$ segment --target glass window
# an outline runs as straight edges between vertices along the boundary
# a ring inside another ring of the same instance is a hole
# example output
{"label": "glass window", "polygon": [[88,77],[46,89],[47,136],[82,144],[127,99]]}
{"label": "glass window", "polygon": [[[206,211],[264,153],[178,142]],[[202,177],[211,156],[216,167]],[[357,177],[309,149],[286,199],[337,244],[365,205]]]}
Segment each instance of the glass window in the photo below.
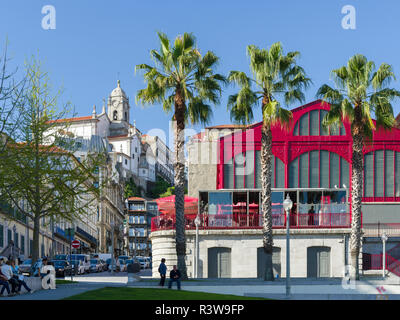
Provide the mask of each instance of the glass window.
{"label": "glass window", "polygon": [[394,151],[388,150],[386,150],[385,153],[385,196],[388,197],[393,197],[394,185]]}
{"label": "glass window", "polygon": [[395,179],[395,195],[396,197],[400,197],[400,152],[396,152],[395,155],[395,170],[396,174]]}
{"label": "glass window", "polygon": [[300,176],[299,187],[304,188],[309,187],[309,169],[308,171],[309,165],[309,154],[307,153],[302,153],[299,158]]}
{"label": "glass window", "polygon": [[335,188],[335,184],[338,189],[340,187],[339,182],[339,174],[340,176],[339,167],[339,155],[335,153],[331,152],[330,155],[330,186],[331,188]]}
{"label": "glass window", "polygon": [[232,212],[232,194],[229,192],[210,192],[209,195],[209,214],[231,214]]}
{"label": "glass window", "polygon": [[272,192],[271,195],[272,216],[272,225],[275,226],[283,226],[284,224],[283,204],[284,196],[284,192]]}
{"label": "glass window", "polygon": [[344,127],[343,123],[341,123],[340,130],[340,134],[341,136],[345,136],[346,135],[346,131]]}
{"label": "glass window", "polygon": [[328,131],[329,129],[324,127],[322,124],[324,118],[327,114],[328,112],[325,110],[320,110],[320,120],[321,118],[320,125],[320,134],[321,136],[325,136],[328,135],[329,131]]}
{"label": "glass window", "polygon": [[310,154],[310,187],[313,188],[318,188],[319,186],[319,151],[311,151]]}
{"label": "glass window", "polygon": [[299,128],[298,130],[299,125],[298,127],[299,120],[298,122],[296,122],[293,132],[294,137],[295,136],[298,136],[299,134],[299,130],[298,132]]}
{"label": "glass window", "polygon": [[231,160],[230,163],[225,163],[224,166],[224,188],[227,189],[233,189],[234,185],[233,184],[233,171],[234,173],[233,167],[234,169],[233,164]]}
{"label": "glass window", "polygon": [[323,188],[329,188],[329,152],[324,150],[321,150],[320,153],[320,187]]}
{"label": "glass window", "polygon": [[373,191],[373,172],[374,168],[373,163],[373,152],[369,153],[364,156],[364,196],[367,197],[372,197],[374,196]]}
{"label": "glass window", "polygon": [[349,183],[349,165],[347,161],[343,158],[340,158],[340,163],[341,167],[340,172],[341,170],[340,178],[341,176],[341,188],[344,187],[348,188],[350,184]]}
{"label": "glass window", "polygon": [[298,158],[296,158],[290,163],[289,168],[289,188],[297,188],[298,186]]}
{"label": "glass window", "polygon": [[383,187],[384,157],[384,151],[382,150],[377,150],[379,151],[375,151],[375,166],[374,170],[375,174],[375,197],[382,197],[384,196],[383,191]]}
{"label": "glass window", "polygon": [[275,157],[274,157],[276,160],[276,166],[275,170],[276,174],[276,188],[284,188],[285,182],[285,168],[284,164],[279,158]]}
{"label": "glass window", "polygon": [[235,156],[235,189],[240,189],[244,188],[244,183],[245,165],[245,158],[244,154],[240,153]]}
{"label": "glass window", "polygon": [[255,171],[256,175],[255,180],[255,188],[261,189],[261,154],[260,150],[256,150],[258,151],[255,151]]}
{"label": "glass window", "polygon": [[246,151],[245,176],[245,180],[246,188],[254,188],[254,172],[255,174],[254,165],[254,151],[252,150],[248,151]]}
{"label": "glass window", "polygon": [[308,136],[309,134],[309,114],[307,113],[302,116],[299,121],[300,123],[299,127],[300,135],[301,136]]}
{"label": "glass window", "polygon": [[318,136],[319,134],[319,110],[312,110],[310,113],[310,135],[313,136]]}

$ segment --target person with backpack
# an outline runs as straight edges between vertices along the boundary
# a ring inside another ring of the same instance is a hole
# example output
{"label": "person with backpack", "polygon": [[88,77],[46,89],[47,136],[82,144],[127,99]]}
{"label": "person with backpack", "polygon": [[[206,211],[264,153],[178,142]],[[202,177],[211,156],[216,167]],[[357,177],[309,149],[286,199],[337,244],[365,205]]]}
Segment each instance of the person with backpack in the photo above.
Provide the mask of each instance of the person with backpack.
{"label": "person with backpack", "polygon": [[159,285],[162,287],[163,287],[165,282],[166,276],[167,268],[165,264],[165,258],[162,258],[159,266],[158,271],[160,274],[160,281]]}

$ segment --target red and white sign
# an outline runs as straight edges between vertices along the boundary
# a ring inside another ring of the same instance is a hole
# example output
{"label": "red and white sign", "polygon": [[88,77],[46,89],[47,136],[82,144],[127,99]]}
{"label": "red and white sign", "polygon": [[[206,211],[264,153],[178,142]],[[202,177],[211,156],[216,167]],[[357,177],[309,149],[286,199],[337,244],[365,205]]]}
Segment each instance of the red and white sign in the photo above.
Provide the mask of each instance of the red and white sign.
{"label": "red and white sign", "polygon": [[77,240],[72,241],[72,244],[71,244],[73,248],[77,249],[80,248],[80,242]]}

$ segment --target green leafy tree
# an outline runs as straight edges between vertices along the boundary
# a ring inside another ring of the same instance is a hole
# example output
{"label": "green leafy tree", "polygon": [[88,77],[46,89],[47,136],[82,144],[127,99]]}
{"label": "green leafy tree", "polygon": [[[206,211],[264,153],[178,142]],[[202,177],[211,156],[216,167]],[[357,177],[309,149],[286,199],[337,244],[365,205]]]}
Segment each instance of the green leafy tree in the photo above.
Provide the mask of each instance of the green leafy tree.
{"label": "green leafy tree", "polygon": [[266,266],[265,280],[273,280],[272,257],[273,242],[272,231],[271,186],[272,131],[271,126],[278,124],[286,128],[292,119],[292,113],[281,106],[279,101],[281,97],[286,105],[297,101],[302,103],[304,99],[303,89],[307,88],[311,81],[306,75],[303,69],[295,63],[300,52],[290,52],[284,55],[281,43],[273,43],[269,49],[261,49],[253,45],[247,46],[247,52],[250,59],[250,69],[252,73],[252,77],[247,76],[243,71],[231,71],[228,78],[231,83],[237,84],[240,88],[239,92],[228,97],[228,109],[234,122],[249,123],[253,121],[254,109],[259,108],[262,114],[261,166],[261,170],[263,229],[263,245],[266,256]]}
{"label": "green leafy tree", "polygon": [[[368,61],[365,56],[358,54],[350,58],[346,65],[332,71],[332,77],[335,84],[335,89],[326,84],[322,85],[316,95],[330,104],[330,110],[323,120],[323,124],[327,127],[331,126],[336,128],[341,125],[343,119],[348,119],[351,124],[352,146],[352,186],[351,197],[352,219],[350,242],[352,273],[351,278],[359,279],[359,265],[358,260],[361,242],[361,209],[363,174],[363,147],[366,142],[372,140],[373,133],[377,128],[392,129],[396,123],[393,114],[392,100],[400,96],[400,92],[388,86],[395,77],[391,66],[383,62],[375,72],[375,65],[373,61]],[[374,114],[376,118],[376,123],[371,119]]]}
{"label": "green leafy tree", "polygon": [[191,34],[187,33],[176,38],[172,47],[167,36],[159,31],[158,35],[161,47],[159,51],[151,50],[150,54],[155,66],[140,64],[136,66],[136,70],[144,70],[144,79],[147,85],[145,89],[139,90],[137,94],[137,101],[146,104],[162,104],[164,112],[169,113],[173,110],[174,132],[174,154],[175,158],[174,169],[174,179],[176,199],[176,249],[178,260],[178,267],[182,274],[183,279],[187,279],[187,274],[185,261],[186,249],[184,209],[185,160],[184,153],[184,130],[187,122],[207,124],[212,114],[212,108],[210,104],[218,104],[221,93],[221,84],[225,83],[225,78],[221,75],[213,72],[219,58],[209,50],[203,57],[196,47],[195,37]]}
{"label": "green leafy tree", "polygon": [[19,120],[17,127],[12,133],[12,138],[8,142],[3,152],[0,167],[0,188],[1,200],[11,204],[21,213],[33,221],[33,242],[32,259],[36,260],[39,256],[39,238],[42,219],[62,219],[68,221],[74,221],[86,215],[95,200],[99,195],[99,186],[97,180],[98,168],[105,160],[101,154],[89,154],[84,161],[80,162],[73,156],[73,152],[66,150],[73,150],[74,142],[62,148],[59,147],[60,140],[65,137],[68,130],[68,124],[61,121],[70,111],[69,104],[63,105],[60,112],[58,109],[58,99],[59,93],[52,95],[47,74],[41,71],[41,65],[34,60],[31,64],[27,65],[27,82],[23,95],[23,101],[17,105]]}
{"label": "green leafy tree", "polygon": [[125,198],[134,197],[141,197],[141,194],[140,189],[135,183],[132,177],[128,180],[128,181],[125,186],[124,193]]}

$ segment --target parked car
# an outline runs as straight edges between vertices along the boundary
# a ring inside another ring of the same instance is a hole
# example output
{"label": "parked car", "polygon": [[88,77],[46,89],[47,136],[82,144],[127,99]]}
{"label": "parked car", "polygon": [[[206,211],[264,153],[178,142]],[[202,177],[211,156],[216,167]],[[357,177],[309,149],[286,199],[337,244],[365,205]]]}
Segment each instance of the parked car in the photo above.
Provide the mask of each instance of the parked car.
{"label": "parked car", "polygon": [[145,268],[150,268],[150,265],[151,259],[152,258],[148,257],[143,258],[145,259],[146,264]]}
{"label": "parked car", "polygon": [[58,276],[65,277],[65,275],[71,275],[72,271],[72,268],[68,261],[62,260],[52,260],[51,263],[54,266],[56,274],[56,278]]}
{"label": "parked car", "polygon": [[122,260],[124,259],[121,259],[119,260],[120,264],[120,271],[122,272],[126,272],[127,270],[127,265],[126,261],[129,259]]}
{"label": "parked car", "polygon": [[107,261],[105,261],[102,259],[100,259],[100,260],[102,267],[102,271],[107,271],[108,270],[108,266],[106,262]]}
{"label": "parked car", "polygon": [[90,272],[101,272],[102,270],[102,265],[99,259],[90,259]]}
{"label": "parked car", "polygon": [[74,260],[81,260],[84,266],[85,273],[89,273],[90,271],[90,256],[86,254],[73,254],[69,256],[69,259]]}
{"label": "parked car", "polygon": [[131,259],[131,257],[124,255],[122,255],[117,258],[120,260],[124,260]]}
{"label": "parked car", "polygon": [[74,275],[80,275],[85,273],[86,272],[85,269],[84,262],[81,260],[71,260],[70,264]]}
{"label": "parked car", "polygon": [[115,260],[114,262],[114,266],[111,262],[111,258],[108,265],[108,270],[110,273],[112,268],[114,270],[112,271],[119,272],[121,269],[121,263],[117,264]]}
{"label": "parked car", "polygon": [[141,269],[145,269],[146,267],[146,263],[145,258],[141,257],[138,257],[137,259],[141,266]]}
{"label": "parked car", "polygon": [[51,260],[61,260],[68,261],[68,255],[66,254],[58,254]]}
{"label": "parked car", "polygon": [[30,270],[32,265],[32,259],[25,259],[22,264],[19,265],[19,272],[24,275],[28,275],[30,274]]}

